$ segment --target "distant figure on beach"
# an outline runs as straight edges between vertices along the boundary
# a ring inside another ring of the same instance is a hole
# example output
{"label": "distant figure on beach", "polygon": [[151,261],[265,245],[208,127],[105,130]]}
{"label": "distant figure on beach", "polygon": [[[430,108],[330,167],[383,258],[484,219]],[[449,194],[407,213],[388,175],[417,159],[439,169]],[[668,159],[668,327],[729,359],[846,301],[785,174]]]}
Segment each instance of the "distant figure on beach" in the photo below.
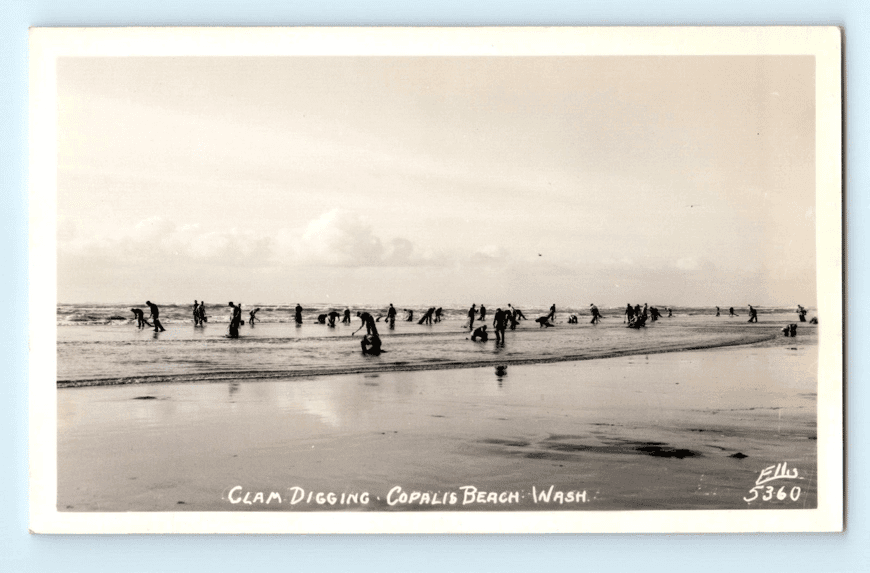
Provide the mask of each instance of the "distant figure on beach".
{"label": "distant figure on beach", "polygon": [[327,314],[328,318],[328,326],[331,327],[335,327],[336,323],[336,321],[340,316],[341,318],[341,313],[334,311],[334,310]]}
{"label": "distant figure on beach", "polygon": [[757,315],[757,311],[750,305],[748,305],[749,307],[750,318],[749,318],[748,322],[752,323],[753,322],[757,323],[758,322]]}
{"label": "distant figure on beach", "polygon": [[256,318],[256,314],[260,309],[261,308],[257,308],[249,312],[249,324],[253,327],[256,320],[259,320]]}
{"label": "distant figure on beach", "polygon": [[297,325],[301,325],[302,323],[302,314],[303,308],[297,303],[296,307],[295,308],[295,321]]}
{"label": "distant figure on beach", "polygon": [[471,340],[476,342],[478,339],[482,342],[487,342],[488,339],[487,326],[483,325],[475,329],[471,337]]}
{"label": "distant figure on beach", "polygon": [[232,313],[229,328],[229,338],[239,338],[239,327],[241,323],[241,303],[237,306],[231,300],[227,305],[232,308]]}
{"label": "distant figure on beach", "polygon": [[637,318],[639,318],[641,314],[641,309],[639,304],[634,306],[634,316]]}
{"label": "distant figure on beach", "polygon": [[132,311],[137,321],[138,328],[144,328],[145,325],[152,326],[144,317],[143,311],[137,308],[133,308]]}
{"label": "distant figure on beach", "polygon": [[508,325],[511,330],[515,330],[518,323],[517,316],[514,312],[510,311],[505,311],[505,315]]}
{"label": "distant figure on beach", "polygon": [[152,319],[154,326],[154,332],[159,332],[165,331],[165,330],[159,320],[159,308],[154,304],[149,301],[146,301],[146,305],[150,308],[150,318]]}
{"label": "distant figure on beach", "polygon": [[635,319],[626,326],[629,328],[639,329],[644,327],[647,320],[647,315],[643,314],[635,315]]}
{"label": "distant figure on beach", "polygon": [[672,311],[672,309],[668,308],[667,307],[668,314],[668,318],[671,318],[673,316]]}
{"label": "distant figure on beach", "polygon": [[495,330],[496,342],[504,341],[505,332],[508,318],[507,319],[508,312],[504,311],[500,308],[498,308],[494,315],[493,325]]}
{"label": "distant figure on beach", "polygon": [[472,304],[472,305],[467,314],[468,318],[468,326],[469,330],[473,330],[474,328],[473,326],[476,315],[476,304]]}
{"label": "distant figure on beach", "polygon": [[550,307],[550,311],[546,318],[549,320],[555,320],[556,310],[556,305],[554,304]]}
{"label": "distant figure on beach", "polygon": [[394,329],[395,320],[397,313],[396,309],[394,308],[392,303],[390,303],[389,308],[387,312],[387,317],[386,322],[388,322],[391,329]]}
{"label": "distant figure on beach", "polygon": [[630,303],[628,303],[624,312],[625,317],[624,322],[625,323],[627,318],[627,322],[630,323],[634,320],[634,309]]}
{"label": "distant figure on beach", "polygon": [[781,331],[786,337],[795,337],[797,329],[797,324],[790,324],[782,328]]}
{"label": "distant figure on beach", "polygon": [[806,317],[807,312],[805,308],[800,305],[798,305],[798,307],[796,311],[799,315],[799,321],[802,322],[806,322],[805,315]]}
{"label": "distant figure on beach", "polygon": [[358,311],[356,314],[361,320],[361,326],[352,334],[354,334],[364,327],[365,327],[367,331],[367,335],[378,335],[377,329],[372,315],[367,312],[362,312]]}
{"label": "distant figure on beach", "polygon": [[573,315],[570,315],[567,321],[568,324],[577,324],[578,322],[578,318],[577,316],[572,314]]}
{"label": "distant figure on beach", "polygon": [[720,307],[717,306],[716,309],[716,315],[714,316],[719,317],[720,315]]}
{"label": "distant figure on beach", "polygon": [[554,325],[549,322],[549,315],[541,317],[540,317],[534,320],[539,324],[540,327],[551,327]]}
{"label": "distant figure on beach", "polygon": [[479,310],[479,319],[482,323],[485,320],[486,316],[486,309],[484,305],[482,304]]}
{"label": "distant figure on beach", "polygon": [[652,307],[649,309],[650,313],[651,321],[654,322],[658,320],[661,316],[659,311],[656,307]]}
{"label": "distant figure on beach", "polygon": [[343,314],[342,323],[345,324],[350,324],[351,322],[351,317],[349,308],[346,308]]}
{"label": "distant figure on beach", "polygon": [[405,320],[407,322],[413,322],[413,319],[414,313],[412,309],[404,309],[407,314]]}
{"label": "distant figure on beach", "polygon": [[592,319],[590,323],[593,324],[597,324],[602,317],[600,314],[599,310],[594,304],[590,304],[590,311],[592,315]]}
{"label": "distant figure on beach", "polygon": [[732,307],[730,307],[729,310],[729,316],[740,316],[734,312],[734,308]]}
{"label": "distant figure on beach", "polygon": [[328,316],[326,313],[320,313],[317,318],[317,322],[320,324],[325,324]]}
{"label": "distant figure on beach", "polygon": [[442,316],[443,310],[441,307],[438,307],[435,312],[435,317],[434,322],[437,323],[441,321],[442,320]]}
{"label": "distant figure on beach", "polygon": [[430,307],[419,320],[417,324],[432,324],[432,318],[435,311],[435,307]]}
{"label": "distant figure on beach", "polygon": [[194,301],[193,313],[194,325],[197,326],[199,325],[199,318],[200,314],[199,305],[197,300]]}
{"label": "distant figure on beach", "polygon": [[206,309],[205,301],[201,301],[199,308],[199,318],[200,326],[204,326],[204,323],[207,322]]}
{"label": "distant figure on beach", "polygon": [[818,323],[818,318],[816,317],[814,317],[810,319],[809,324],[812,324],[817,325]]}
{"label": "distant figure on beach", "polygon": [[648,307],[647,303],[645,303],[642,312],[642,316],[643,316],[645,320],[649,318],[649,314]]}

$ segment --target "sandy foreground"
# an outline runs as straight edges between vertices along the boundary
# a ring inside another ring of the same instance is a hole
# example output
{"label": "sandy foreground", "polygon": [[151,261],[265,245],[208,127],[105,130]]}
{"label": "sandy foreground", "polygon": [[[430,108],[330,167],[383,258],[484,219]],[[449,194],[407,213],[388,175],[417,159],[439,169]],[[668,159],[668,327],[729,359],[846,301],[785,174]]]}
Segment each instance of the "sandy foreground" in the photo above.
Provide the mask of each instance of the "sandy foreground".
{"label": "sandy foreground", "polygon": [[[58,509],[62,511],[339,511],[619,510],[626,509],[811,508],[816,506],[816,451],[817,347],[814,335],[753,346],[546,364],[414,372],[391,372],[258,381],[58,389]],[[764,471],[768,477],[784,472],[795,477],[775,479],[752,491]]]}

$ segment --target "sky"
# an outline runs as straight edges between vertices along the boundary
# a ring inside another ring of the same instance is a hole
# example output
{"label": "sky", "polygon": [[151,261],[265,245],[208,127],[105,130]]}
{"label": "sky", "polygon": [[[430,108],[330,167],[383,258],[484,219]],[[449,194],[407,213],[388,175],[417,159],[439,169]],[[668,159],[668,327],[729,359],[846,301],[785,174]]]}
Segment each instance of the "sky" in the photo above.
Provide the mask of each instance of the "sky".
{"label": "sky", "polygon": [[613,306],[648,302],[665,306],[815,305],[815,142],[814,59],[801,56],[593,57],[453,57],[63,58],[58,61],[58,301],[62,303],[190,302],[195,299],[283,303],[469,305],[473,302],[559,307]]}

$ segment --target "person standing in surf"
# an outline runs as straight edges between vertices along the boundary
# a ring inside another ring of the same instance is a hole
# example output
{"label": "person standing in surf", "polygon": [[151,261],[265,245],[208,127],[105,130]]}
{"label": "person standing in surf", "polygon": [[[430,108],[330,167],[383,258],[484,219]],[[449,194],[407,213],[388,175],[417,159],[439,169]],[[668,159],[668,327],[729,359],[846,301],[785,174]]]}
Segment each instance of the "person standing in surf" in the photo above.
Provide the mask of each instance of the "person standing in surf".
{"label": "person standing in surf", "polygon": [[343,314],[342,323],[345,324],[350,324],[351,322],[351,317],[349,308],[346,308]]}
{"label": "person standing in surf", "polygon": [[495,311],[493,326],[495,330],[496,342],[504,342],[506,329],[508,318],[508,313],[499,308]]}
{"label": "person standing in surf", "polygon": [[199,310],[199,318],[200,326],[204,326],[204,323],[207,322],[206,307],[205,302],[201,300]]}
{"label": "person standing in surf", "polygon": [[260,309],[261,308],[257,308],[249,312],[249,324],[253,327],[256,320],[259,320],[256,318],[256,314]]}
{"label": "person standing in surf", "polygon": [[730,307],[729,310],[729,316],[740,316],[734,312],[734,308],[732,307]]}
{"label": "person standing in surf", "polygon": [[199,305],[197,300],[194,301],[193,313],[194,325],[197,326],[199,325],[199,318],[200,314]]}
{"label": "person standing in surf", "polygon": [[546,318],[548,319],[546,320],[552,320],[555,322],[556,309],[556,305],[554,304],[550,307],[550,311]]}
{"label": "person standing in surf", "polygon": [[630,325],[633,322],[634,318],[634,309],[631,305],[629,302],[624,313],[627,319],[627,321]]}
{"label": "person standing in surf", "polygon": [[295,308],[295,321],[297,325],[297,326],[302,324],[302,314],[303,308],[297,303],[296,307]]}
{"label": "person standing in surf", "polygon": [[361,329],[365,327],[367,331],[367,335],[373,335],[378,336],[378,334],[376,326],[375,321],[370,313],[366,312],[361,312],[357,311],[357,316],[361,319],[362,323],[358,329],[352,333],[352,336]]}
{"label": "person standing in surf", "polygon": [[757,323],[758,321],[757,314],[757,310],[755,309],[750,305],[748,305],[749,307],[750,318],[749,318],[748,322],[752,323],[753,322]]}
{"label": "person standing in surf", "polygon": [[486,309],[484,305],[482,304],[479,310],[479,321],[482,322],[485,320],[486,316]]}
{"label": "person standing in surf", "polygon": [[239,338],[239,327],[241,323],[241,303],[237,306],[231,300],[227,305],[232,308],[232,313],[229,328],[229,338]]}
{"label": "person standing in surf", "polygon": [[159,320],[159,308],[154,304],[149,301],[146,301],[146,305],[150,308],[150,317],[154,324],[154,332],[160,332],[165,331],[165,330]]}
{"label": "person standing in surf", "polygon": [[477,313],[476,310],[476,303],[473,303],[467,314],[468,318],[468,327],[470,331],[473,331],[473,326],[475,318]]}
{"label": "person standing in surf", "polygon": [[720,315],[720,307],[717,306],[716,309],[716,315],[714,316],[719,317]]}
{"label": "person standing in surf", "polygon": [[590,311],[592,315],[592,319],[590,323],[593,324],[597,324],[600,320],[601,316],[598,309],[594,304],[590,304]]}

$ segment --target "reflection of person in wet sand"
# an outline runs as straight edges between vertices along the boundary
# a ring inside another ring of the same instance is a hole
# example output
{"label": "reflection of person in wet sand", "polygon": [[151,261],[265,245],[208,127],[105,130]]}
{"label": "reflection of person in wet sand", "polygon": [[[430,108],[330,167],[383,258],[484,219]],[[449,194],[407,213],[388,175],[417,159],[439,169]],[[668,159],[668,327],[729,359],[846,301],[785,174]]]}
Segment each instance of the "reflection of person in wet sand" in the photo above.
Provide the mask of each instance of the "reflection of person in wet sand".
{"label": "reflection of person in wet sand", "polygon": [[505,332],[507,324],[508,316],[507,318],[508,313],[500,308],[495,312],[493,324],[495,330],[496,342],[504,341]]}
{"label": "reflection of person in wet sand", "polygon": [[145,325],[152,326],[144,317],[143,311],[137,308],[133,308],[132,311],[137,321],[138,328],[144,328]]}
{"label": "reflection of person in wet sand", "polygon": [[748,305],[749,307],[750,318],[749,318],[748,322],[752,323],[753,322],[757,323],[758,322],[757,315],[757,311],[750,305]]}
{"label": "reflection of person in wet sand", "polygon": [[667,307],[668,314],[668,318],[671,318],[673,316],[672,311],[672,309],[668,308]]}
{"label": "reflection of person in wet sand", "polygon": [[165,330],[159,320],[159,308],[154,304],[149,301],[146,301],[146,305],[150,308],[150,318],[152,319],[154,326],[154,332],[159,332],[165,331]]}
{"label": "reflection of person in wet sand", "polygon": [[483,325],[474,330],[470,340],[475,341],[479,340],[482,342],[487,342],[488,339],[487,326]]}

